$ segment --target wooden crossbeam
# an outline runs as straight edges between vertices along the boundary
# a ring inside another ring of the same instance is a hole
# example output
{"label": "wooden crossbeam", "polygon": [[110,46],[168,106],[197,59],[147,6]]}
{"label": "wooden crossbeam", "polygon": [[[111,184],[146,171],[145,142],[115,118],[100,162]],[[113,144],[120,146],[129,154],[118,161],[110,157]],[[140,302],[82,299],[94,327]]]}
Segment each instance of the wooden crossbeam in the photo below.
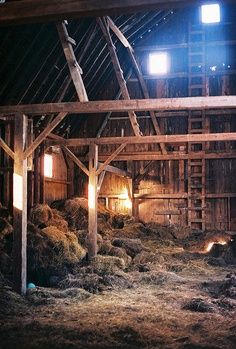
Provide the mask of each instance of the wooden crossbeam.
{"label": "wooden crossbeam", "polygon": [[236,141],[236,132],[232,132],[230,133],[218,133],[194,134],[158,135],[138,137],[133,136],[127,137],[114,137],[92,138],[68,139],[60,140],[56,140],[48,141],[50,145],[57,145],[59,144],[67,146],[84,146],[92,144],[102,145],[103,144],[109,145],[110,144],[153,144],[161,142],[170,144],[175,143],[201,142],[228,141]]}
{"label": "wooden crossbeam", "polygon": [[63,113],[59,113],[54,119],[40,134],[34,141],[24,152],[24,158],[26,158],[32,154],[35,149],[39,146],[60,122],[64,119],[67,114],[62,112]]}
{"label": "wooden crossbeam", "polygon": [[143,170],[141,170],[139,174],[134,178],[134,180],[136,183],[140,182],[145,175],[150,169],[151,166],[154,162],[153,161],[149,161],[147,165],[145,166]]}
{"label": "wooden crossbeam", "polygon": [[[189,154],[185,153],[177,152],[173,152],[169,153],[166,155],[161,154],[159,151],[155,152],[156,151],[152,151],[148,152],[141,152],[137,153],[127,152],[120,154],[116,157],[116,161],[131,161],[129,160],[138,161],[149,161],[154,160],[158,161],[173,160],[187,160],[191,158],[192,159],[205,159],[209,160],[220,159],[224,160],[225,159],[235,159],[236,157],[236,152],[228,152],[208,153],[198,152]],[[99,161],[105,161],[110,155],[111,154],[99,154]]]}
{"label": "wooden crossbeam", "polygon": [[[5,114],[24,113],[28,115],[34,114],[33,115],[65,112],[67,113],[84,114],[91,113],[96,115],[97,113],[116,112],[139,111],[160,111],[183,110],[214,109],[236,108],[236,96],[210,96],[206,97],[193,97],[173,98],[151,99],[116,100],[102,101],[76,102],[67,102],[53,103],[35,104],[0,106],[0,114]],[[221,113],[224,114],[224,109]]]}
{"label": "wooden crossbeam", "polygon": [[57,28],[60,39],[64,52],[67,61],[71,76],[73,82],[79,99],[82,103],[88,101],[88,97],[87,94],[82,78],[82,70],[78,63],[76,59],[71,41],[68,39],[70,38],[66,27],[65,21],[62,22],[57,24]]}
{"label": "wooden crossbeam", "polygon": [[[124,170],[121,170],[121,169],[114,166],[108,165],[105,167],[105,171],[108,172],[112,173],[120,177],[132,178],[131,177],[131,173],[128,172]],[[100,163],[97,165],[101,166],[102,164]],[[105,158],[104,162],[106,160]]]}
{"label": "wooden crossbeam", "polygon": [[5,152],[13,159],[14,159],[14,155],[15,155],[14,153],[4,140],[0,137],[0,147],[2,147]]}
{"label": "wooden crossbeam", "polygon": [[106,171],[103,171],[99,176],[97,187],[97,195],[99,195],[101,188],[105,175]]}
{"label": "wooden crossbeam", "polygon": [[62,148],[64,151],[79,168],[88,176],[89,176],[89,171],[83,163],[79,160],[77,156],[66,147],[63,146]]}
{"label": "wooden crossbeam", "polygon": [[110,164],[109,163],[113,161],[118,154],[125,148],[126,144],[127,143],[124,143],[120,145],[114,152],[114,154],[113,152],[100,167],[96,172],[96,175],[99,175],[104,169],[105,171],[106,166]]}
{"label": "wooden crossbeam", "polygon": [[18,24],[40,22],[64,20],[66,18],[72,18],[109,15],[121,13],[126,14],[127,12],[136,13],[143,10],[147,11],[153,9],[153,10],[168,9],[193,5],[198,5],[202,3],[202,0],[172,0],[168,1],[160,0],[115,0],[106,0],[102,1],[92,0],[49,0],[23,0],[19,1],[13,1],[0,4],[1,9],[0,14],[0,25],[14,25]]}
{"label": "wooden crossbeam", "polygon": [[[130,100],[130,96],[129,93],[120,64],[111,36],[109,31],[109,27],[107,23],[105,18],[101,19],[100,17],[98,20],[99,25],[106,40],[111,59],[114,69],[118,83],[120,87],[121,92],[123,99],[128,100]],[[141,133],[135,112],[132,110],[133,111],[128,111],[128,113],[132,128],[135,135],[136,136],[142,135],[141,134]]]}

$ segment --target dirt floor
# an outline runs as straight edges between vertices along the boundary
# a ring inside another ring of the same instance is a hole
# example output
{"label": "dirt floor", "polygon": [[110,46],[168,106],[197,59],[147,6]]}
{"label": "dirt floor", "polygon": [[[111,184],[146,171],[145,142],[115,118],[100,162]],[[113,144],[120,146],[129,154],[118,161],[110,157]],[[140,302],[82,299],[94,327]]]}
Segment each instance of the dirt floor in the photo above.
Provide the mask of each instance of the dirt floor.
{"label": "dirt floor", "polygon": [[[105,233],[103,221],[103,233],[99,241],[99,255],[92,263],[88,263],[80,248],[83,244],[86,252],[84,231],[76,232],[80,245],[76,246],[74,236],[69,235],[69,240],[74,243],[68,246],[57,231],[50,240],[50,244],[57,238],[62,249],[66,248],[65,260],[72,259],[68,251],[73,247],[73,265],[66,265],[66,271],[55,274],[54,268],[50,277],[51,287],[38,286],[29,290],[24,298],[12,292],[11,283],[4,273],[0,273],[0,348],[61,348],[123,348],[132,349],[136,348],[217,349],[223,348],[227,349],[236,348],[236,286],[235,261],[228,249],[220,244],[214,254],[206,252],[205,243],[210,241],[221,242],[222,233],[211,232],[202,240],[183,230],[179,233],[178,229],[143,225],[129,221],[124,227],[118,229],[110,227]],[[182,239],[169,239],[180,234]],[[74,262],[75,256],[80,256],[80,261]],[[43,232],[48,239],[49,230]],[[62,256],[61,248],[58,255]],[[164,239],[163,235],[169,238]]]}

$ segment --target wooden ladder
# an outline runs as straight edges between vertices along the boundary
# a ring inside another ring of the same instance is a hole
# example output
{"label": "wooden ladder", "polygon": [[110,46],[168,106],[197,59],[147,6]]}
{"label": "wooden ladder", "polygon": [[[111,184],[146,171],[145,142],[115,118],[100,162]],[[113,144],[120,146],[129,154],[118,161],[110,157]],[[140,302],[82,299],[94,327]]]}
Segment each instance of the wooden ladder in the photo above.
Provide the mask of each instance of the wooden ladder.
{"label": "wooden ladder", "polygon": [[[206,165],[204,155],[206,148],[206,143],[202,142],[192,142],[188,144],[188,151],[190,155],[188,162],[188,224],[190,228],[205,231],[206,187]],[[207,94],[206,68],[205,45],[205,32],[202,26],[190,25],[189,30],[189,49],[188,53],[189,73],[189,83],[188,88],[190,97],[199,96],[206,96]],[[207,124],[205,114],[205,110],[203,110],[197,114],[192,111],[189,111],[188,125],[188,134],[201,134],[207,132]],[[196,159],[196,157],[191,158],[191,154],[195,153],[199,151],[203,155]]]}

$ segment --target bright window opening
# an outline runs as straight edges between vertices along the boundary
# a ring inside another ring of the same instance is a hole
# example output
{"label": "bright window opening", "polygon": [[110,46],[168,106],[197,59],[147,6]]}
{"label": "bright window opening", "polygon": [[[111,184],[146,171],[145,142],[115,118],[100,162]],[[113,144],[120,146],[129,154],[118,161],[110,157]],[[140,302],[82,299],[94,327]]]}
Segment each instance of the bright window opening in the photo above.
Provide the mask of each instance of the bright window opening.
{"label": "bright window opening", "polygon": [[219,4],[207,4],[201,6],[201,17],[202,23],[208,24],[209,23],[219,23],[221,19],[220,8]]}
{"label": "bright window opening", "polygon": [[48,154],[45,154],[44,157],[44,176],[47,177],[52,178],[53,174],[53,159],[52,155]]}
{"label": "bright window opening", "polygon": [[153,53],[149,54],[149,73],[152,74],[166,74],[168,73],[170,68],[169,55],[165,52],[161,53]]}

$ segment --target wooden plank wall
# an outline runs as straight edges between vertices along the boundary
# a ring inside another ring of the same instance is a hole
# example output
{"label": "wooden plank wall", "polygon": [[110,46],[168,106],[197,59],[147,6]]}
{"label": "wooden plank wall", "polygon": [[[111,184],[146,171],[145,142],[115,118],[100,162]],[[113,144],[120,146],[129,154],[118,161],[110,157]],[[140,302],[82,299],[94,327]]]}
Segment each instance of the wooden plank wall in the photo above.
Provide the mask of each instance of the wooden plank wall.
{"label": "wooden plank wall", "polygon": [[51,178],[45,178],[45,202],[50,203],[54,201],[54,200],[58,200],[63,199],[67,197],[67,170],[66,166],[65,161],[61,152],[61,150],[58,154],[54,153],[52,154],[53,158],[53,177]]}

